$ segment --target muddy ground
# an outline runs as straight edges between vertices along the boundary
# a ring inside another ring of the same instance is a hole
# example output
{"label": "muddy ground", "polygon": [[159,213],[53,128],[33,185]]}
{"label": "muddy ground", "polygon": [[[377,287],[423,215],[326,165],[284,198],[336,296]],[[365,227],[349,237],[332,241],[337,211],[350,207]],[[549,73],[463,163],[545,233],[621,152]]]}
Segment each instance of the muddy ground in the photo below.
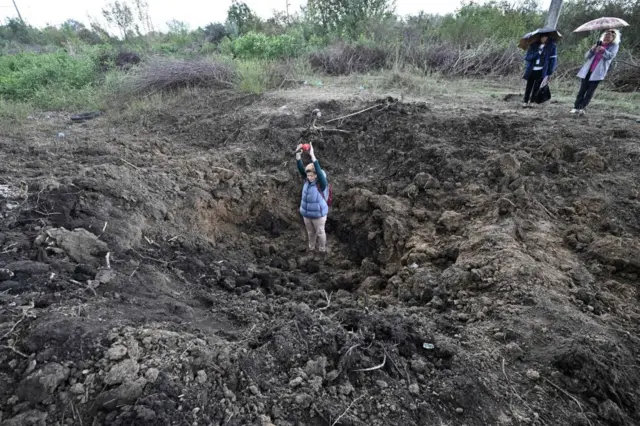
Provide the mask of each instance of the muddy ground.
{"label": "muddy ground", "polygon": [[[394,425],[640,425],[640,167],[640,128],[629,120],[612,116],[565,117],[560,106],[521,112],[515,100],[480,110],[385,98],[369,102],[307,101],[186,92],[156,110],[141,112],[136,120],[116,109],[85,123],[71,123],[67,114],[39,114],[1,130],[0,177],[0,425],[35,425],[274,425],[281,426]],[[330,255],[322,263],[305,252],[305,234],[296,208],[301,187],[292,152],[299,141],[311,142],[334,187],[335,202],[328,219]],[[320,108],[323,117],[310,129],[312,109]],[[368,111],[344,119],[328,121],[369,107]]]}

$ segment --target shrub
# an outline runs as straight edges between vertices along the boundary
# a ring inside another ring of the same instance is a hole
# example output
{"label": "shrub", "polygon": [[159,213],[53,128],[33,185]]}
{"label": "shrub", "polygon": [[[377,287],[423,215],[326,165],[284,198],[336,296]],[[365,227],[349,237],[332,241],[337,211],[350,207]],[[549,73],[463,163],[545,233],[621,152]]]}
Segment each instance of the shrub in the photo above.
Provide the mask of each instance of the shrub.
{"label": "shrub", "polygon": [[48,88],[54,87],[58,91],[80,90],[92,84],[98,76],[98,70],[96,64],[92,58],[86,55],[77,57],[73,57],[63,52],[45,54],[25,53],[5,56],[0,56],[0,97],[10,100],[27,101],[31,99],[37,94]]}
{"label": "shrub", "polygon": [[279,35],[266,35],[252,31],[230,42],[230,49],[233,56],[242,59],[274,59],[292,57],[298,56],[304,49],[305,45],[304,40],[300,34],[290,33]]}
{"label": "shrub", "polygon": [[348,75],[352,73],[362,73],[386,67],[388,56],[386,51],[381,48],[361,45],[353,45],[338,43],[313,53],[309,57],[309,61],[312,68],[330,75]]}
{"label": "shrub", "polygon": [[267,90],[283,88],[299,84],[308,70],[304,61],[300,59],[289,59],[280,61],[264,60],[241,61],[239,64],[240,72],[239,89],[244,92],[259,94]]}
{"label": "shrub", "polygon": [[136,95],[153,92],[166,91],[187,87],[202,87],[219,89],[233,87],[237,79],[236,70],[226,63],[220,61],[205,59],[182,60],[159,57],[154,57],[131,71],[120,83],[121,94]]}
{"label": "shrub", "polygon": [[475,76],[498,75],[504,76],[521,72],[523,68],[523,54],[514,44],[503,47],[496,43],[489,40],[475,47],[462,48],[458,45],[448,42],[434,43],[405,47],[401,54],[405,64],[417,68],[424,72],[439,72],[446,75],[463,76]]}

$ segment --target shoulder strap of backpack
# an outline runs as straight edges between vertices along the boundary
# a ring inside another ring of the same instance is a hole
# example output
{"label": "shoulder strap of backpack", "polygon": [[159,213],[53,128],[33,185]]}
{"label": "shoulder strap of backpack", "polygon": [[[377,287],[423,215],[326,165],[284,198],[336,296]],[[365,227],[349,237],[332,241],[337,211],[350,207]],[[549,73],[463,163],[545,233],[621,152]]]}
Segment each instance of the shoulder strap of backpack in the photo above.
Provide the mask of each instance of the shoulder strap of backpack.
{"label": "shoulder strap of backpack", "polygon": [[[327,200],[323,191],[322,191],[319,183],[316,184],[318,191],[325,202],[327,202]],[[327,186],[327,190],[329,188],[328,184]]]}

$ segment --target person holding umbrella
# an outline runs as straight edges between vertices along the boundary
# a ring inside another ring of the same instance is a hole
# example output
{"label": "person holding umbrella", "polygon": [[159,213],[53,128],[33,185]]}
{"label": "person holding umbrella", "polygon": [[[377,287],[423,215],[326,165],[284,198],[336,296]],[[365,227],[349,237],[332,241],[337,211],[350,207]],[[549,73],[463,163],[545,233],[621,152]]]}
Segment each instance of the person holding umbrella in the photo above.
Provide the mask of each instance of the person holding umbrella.
{"label": "person holding umbrella", "polygon": [[525,56],[526,66],[523,78],[526,82],[523,107],[531,107],[530,101],[534,98],[542,86],[548,83],[549,78],[556,69],[557,59],[557,51],[556,42],[552,35],[558,34],[555,30],[540,29],[524,37],[528,43],[528,48]]}
{"label": "person holding umbrella", "polygon": [[615,29],[608,29],[602,35],[600,39],[585,55],[586,61],[576,76],[581,79],[580,87],[573,108],[570,112],[572,114],[584,115],[586,107],[588,106],[600,82],[606,77],[612,61],[618,53],[621,36],[619,31]]}

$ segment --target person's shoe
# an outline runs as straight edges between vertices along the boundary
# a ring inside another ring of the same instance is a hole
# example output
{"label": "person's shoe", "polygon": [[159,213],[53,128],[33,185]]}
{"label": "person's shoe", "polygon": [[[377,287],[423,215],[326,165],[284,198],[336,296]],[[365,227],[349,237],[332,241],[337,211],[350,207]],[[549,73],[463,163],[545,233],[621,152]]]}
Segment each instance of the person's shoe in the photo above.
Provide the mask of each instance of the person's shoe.
{"label": "person's shoe", "polygon": [[570,114],[576,114],[580,111],[578,109],[574,108],[570,110]]}
{"label": "person's shoe", "polygon": [[586,113],[584,109],[580,109],[579,111],[579,115],[582,116],[584,116]]}
{"label": "person's shoe", "polygon": [[531,106],[530,102],[524,102],[522,105],[523,108],[530,108]]}

